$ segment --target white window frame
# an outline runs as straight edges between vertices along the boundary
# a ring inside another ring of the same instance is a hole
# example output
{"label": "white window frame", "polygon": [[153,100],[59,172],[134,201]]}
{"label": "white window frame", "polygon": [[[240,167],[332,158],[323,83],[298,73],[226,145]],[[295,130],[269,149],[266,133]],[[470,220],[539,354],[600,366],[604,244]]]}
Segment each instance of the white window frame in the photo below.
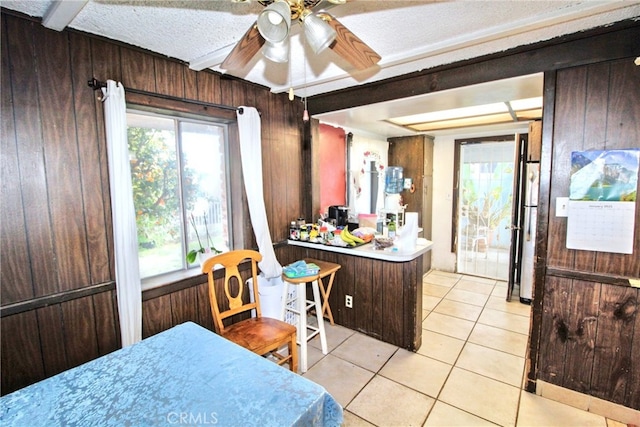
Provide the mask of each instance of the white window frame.
{"label": "white window frame", "polygon": [[142,291],[169,284],[182,279],[197,276],[202,274],[197,263],[192,265],[186,264],[186,255],[188,250],[185,231],[190,227],[189,220],[186,216],[183,194],[183,176],[184,178],[182,143],[180,133],[180,123],[193,123],[220,126],[224,129],[224,153],[226,181],[227,212],[228,248],[234,248],[233,205],[231,186],[231,166],[229,148],[229,137],[230,131],[228,121],[209,116],[180,112],[164,108],[149,107],[136,104],[127,104],[127,113],[132,113],[146,115],[174,120],[176,139],[178,150],[177,160],[179,171],[179,184],[180,210],[182,233],[182,268],[172,271],[142,278]]}

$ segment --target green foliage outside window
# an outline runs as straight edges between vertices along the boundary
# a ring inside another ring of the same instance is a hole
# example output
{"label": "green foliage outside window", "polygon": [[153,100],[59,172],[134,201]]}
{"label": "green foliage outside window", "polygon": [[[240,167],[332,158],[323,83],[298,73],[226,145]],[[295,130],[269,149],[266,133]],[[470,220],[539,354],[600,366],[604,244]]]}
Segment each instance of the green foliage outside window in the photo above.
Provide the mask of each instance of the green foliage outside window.
{"label": "green foliage outside window", "polygon": [[[155,130],[147,128],[129,127],[128,134],[134,203],[136,207],[136,221],[138,229],[140,249],[147,249],[180,239],[179,177],[176,161],[176,153],[173,132]],[[188,178],[192,173],[185,169],[185,174]],[[187,183],[193,180],[185,179]],[[186,194],[195,194],[193,191]]]}

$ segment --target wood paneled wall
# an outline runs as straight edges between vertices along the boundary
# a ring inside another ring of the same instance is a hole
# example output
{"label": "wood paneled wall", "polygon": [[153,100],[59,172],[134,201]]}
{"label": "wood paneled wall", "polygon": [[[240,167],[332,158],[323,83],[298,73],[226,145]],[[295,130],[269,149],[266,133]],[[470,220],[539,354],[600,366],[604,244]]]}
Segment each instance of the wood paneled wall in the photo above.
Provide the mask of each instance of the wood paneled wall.
{"label": "wood paneled wall", "polygon": [[[266,88],[205,71],[195,72],[182,63],[127,46],[71,31],[56,32],[44,28],[40,23],[3,11],[1,42],[2,68],[2,121],[1,266],[1,342],[2,394],[7,393],[117,349],[120,345],[116,298],[108,170],[102,106],[97,94],[86,85],[90,78],[120,80],[126,89],[134,89],[191,100],[234,106],[254,106],[261,112],[264,186],[267,215],[274,242],[285,241],[290,217],[299,213],[301,204],[301,178],[302,103],[288,101],[286,94],[274,95]],[[166,288],[143,293],[143,335],[148,336],[190,319],[212,329],[205,277]],[[256,247],[248,217],[244,223],[236,224],[245,234],[244,247]],[[194,112],[203,107],[194,105]]]}
{"label": "wood paneled wall", "polygon": [[538,377],[545,381],[640,410],[640,336],[639,289],[630,287],[627,278],[640,278],[640,203],[636,203],[634,254],[618,254],[566,249],[567,218],[555,216],[555,199],[569,194],[571,151],[640,148],[640,67],[633,64],[633,58],[566,69],[550,73],[545,80],[545,92],[553,92],[553,117],[545,115],[543,137],[541,194],[546,194],[539,207],[543,233],[537,237],[544,254],[538,253],[537,281],[535,295],[534,318],[540,320],[535,325],[534,337],[539,339]]}
{"label": "wood paneled wall", "polygon": [[[414,186],[414,191],[406,190],[402,192],[402,203],[408,205],[407,212],[418,212],[418,225],[423,228],[422,237],[432,241],[433,179],[433,156],[434,138],[426,135],[410,136],[389,138],[389,165],[403,165],[403,178],[411,178]],[[423,273],[429,272],[431,266],[431,250],[423,256]]]}

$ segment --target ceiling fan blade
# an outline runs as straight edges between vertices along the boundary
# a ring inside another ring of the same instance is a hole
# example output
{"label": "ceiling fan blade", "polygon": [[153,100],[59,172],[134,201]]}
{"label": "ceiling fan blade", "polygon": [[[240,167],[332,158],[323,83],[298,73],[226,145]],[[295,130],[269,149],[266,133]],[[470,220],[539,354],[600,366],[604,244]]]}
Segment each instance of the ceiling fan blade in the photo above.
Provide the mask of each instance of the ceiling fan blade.
{"label": "ceiling fan blade", "polygon": [[220,67],[224,69],[242,69],[262,47],[266,41],[260,34],[257,27],[257,23],[254,23],[235,46],[222,63]]}
{"label": "ceiling fan blade", "polygon": [[381,56],[372,49],[352,32],[338,21],[332,16],[328,15],[330,19],[326,22],[336,30],[337,36],[335,42],[329,47],[335,52],[359,70],[364,70],[380,62]]}

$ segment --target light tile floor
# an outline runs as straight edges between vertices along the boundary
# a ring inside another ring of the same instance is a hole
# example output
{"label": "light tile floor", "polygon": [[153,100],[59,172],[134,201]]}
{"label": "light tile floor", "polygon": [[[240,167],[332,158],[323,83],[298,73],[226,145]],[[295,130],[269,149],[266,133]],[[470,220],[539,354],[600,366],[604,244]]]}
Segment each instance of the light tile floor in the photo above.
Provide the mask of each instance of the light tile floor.
{"label": "light tile floor", "polygon": [[431,271],[423,278],[423,332],[421,349],[413,353],[338,325],[326,325],[329,354],[322,355],[318,336],[309,343],[309,369],[303,376],[325,387],[344,408],[344,426],[576,426],[620,427],[624,424],[529,393],[522,390],[530,311],[530,307],[519,302],[517,297],[506,303],[506,282],[437,271]]}

